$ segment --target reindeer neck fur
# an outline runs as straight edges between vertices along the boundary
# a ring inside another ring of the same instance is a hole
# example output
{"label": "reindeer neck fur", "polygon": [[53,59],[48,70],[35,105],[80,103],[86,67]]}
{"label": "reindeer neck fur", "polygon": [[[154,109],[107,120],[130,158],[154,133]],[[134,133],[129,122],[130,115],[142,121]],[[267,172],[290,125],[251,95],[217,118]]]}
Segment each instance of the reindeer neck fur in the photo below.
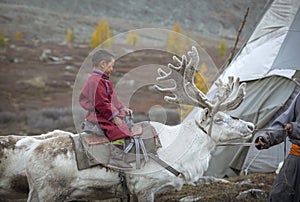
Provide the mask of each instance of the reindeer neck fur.
{"label": "reindeer neck fur", "polygon": [[209,161],[211,156],[211,153],[215,148],[216,143],[203,131],[196,125],[194,119],[176,126],[167,126],[157,123],[151,123],[157,130],[163,147],[159,149],[158,152],[159,157],[173,166],[179,171],[183,173],[185,182],[191,184],[196,181],[199,177],[203,175],[204,171],[208,168]]}

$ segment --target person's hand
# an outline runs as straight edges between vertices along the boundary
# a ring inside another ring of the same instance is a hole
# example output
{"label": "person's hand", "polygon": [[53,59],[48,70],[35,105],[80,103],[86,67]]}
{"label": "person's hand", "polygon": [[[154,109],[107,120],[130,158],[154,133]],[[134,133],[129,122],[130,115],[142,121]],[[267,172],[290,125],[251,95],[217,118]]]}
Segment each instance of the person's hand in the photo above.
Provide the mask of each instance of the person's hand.
{"label": "person's hand", "polygon": [[262,136],[260,136],[256,138],[255,143],[256,143],[255,147],[260,150],[261,149],[265,149],[269,148],[269,143],[267,142],[266,141]]}
{"label": "person's hand", "polygon": [[124,109],[124,110],[127,115],[132,115],[133,113],[133,111],[131,109],[127,108]]}
{"label": "person's hand", "polygon": [[292,133],[292,129],[293,130],[292,124],[289,123],[285,125],[285,129],[288,133]]}
{"label": "person's hand", "polygon": [[257,144],[262,147],[263,147],[267,144],[266,143],[262,137],[261,136],[259,137],[258,138]]}
{"label": "person's hand", "polygon": [[118,126],[121,126],[123,123],[122,119],[116,116],[116,117],[113,118],[112,121],[114,123]]}

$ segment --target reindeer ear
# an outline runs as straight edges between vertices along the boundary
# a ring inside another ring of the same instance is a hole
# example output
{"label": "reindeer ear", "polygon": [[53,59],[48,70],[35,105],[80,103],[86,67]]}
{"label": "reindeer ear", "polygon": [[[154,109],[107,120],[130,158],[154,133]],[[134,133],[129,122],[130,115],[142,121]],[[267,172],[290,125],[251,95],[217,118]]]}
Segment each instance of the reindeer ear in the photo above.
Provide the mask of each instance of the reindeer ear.
{"label": "reindeer ear", "polygon": [[201,111],[200,123],[202,123],[206,121],[209,117],[210,112],[208,108],[204,108],[202,112]]}

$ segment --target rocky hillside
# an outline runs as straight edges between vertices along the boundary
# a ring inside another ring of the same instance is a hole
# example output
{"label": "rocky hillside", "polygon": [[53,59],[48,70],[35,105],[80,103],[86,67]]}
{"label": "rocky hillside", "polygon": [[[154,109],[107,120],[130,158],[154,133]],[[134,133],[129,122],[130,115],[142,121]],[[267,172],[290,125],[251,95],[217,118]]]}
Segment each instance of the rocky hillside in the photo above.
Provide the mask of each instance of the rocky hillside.
{"label": "rocky hillside", "polygon": [[[218,67],[222,65],[225,58],[220,58],[218,45],[221,37],[226,37],[228,42],[235,37],[238,28],[243,18],[246,8],[250,6],[250,11],[241,41],[245,41],[246,35],[250,34],[253,27],[262,12],[267,0],[254,1],[250,0],[226,0],[200,1],[196,0],[182,1],[175,0],[165,1],[144,0],[106,1],[87,0],[83,1],[75,0],[54,0],[50,1],[30,0],[0,0],[0,28],[7,30],[10,41],[5,50],[0,50],[0,70],[1,74],[0,91],[0,125],[3,129],[0,134],[36,134],[57,128],[74,131],[71,110],[72,102],[72,90],[77,73],[83,61],[91,50],[87,45],[94,28],[100,17],[107,19],[114,34],[134,29],[151,27],[172,29],[175,22],[179,22],[184,30],[196,37],[200,36],[205,45],[203,45]],[[144,120],[150,107],[157,105],[162,105],[163,96],[149,90],[145,87],[144,91],[135,92],[134,102],[130,103],[139,121]],[[125,73],[135,67],[139,66],[141,61],[148,59],[146,64],[168,64],[158,55],[144,54],[121,63],[123,65],[116,65],[117,72]],[[74,29],[75,43],[71,46],[62,43],[66,36],[66,30],[71,27]],[[58,61],[52,61],[44,60],[42,56],[47,52],[52,57],[60,59]],[[161,43],[154,40],[155,35],[147,33],[148,44]],[[18,41],[14,40],[15,32],[23,32],[24,40]],[[167,124],[177,124],[179,115],[172,115],[172,120]],[[117,44],[118,49],[129,49],[133,47]],[[142,44],[140,48],[145,48]]]}
{"label": "rocky hillside", "polygon": [[[19,0],[0,0],[0,26],[5,27],[13,32],[16,31],[28,32],[27,36],[49,41],[58,41],[64,38],[67,27],[73,27],[76,34],[77,40],[83,41],[88,39],[92,33],[93,27],[100,17],[108,19],[110,24],[113,29],[115,34],[133,29],[148,27],[161,27],[171,29],[176,22],[180,23],[184,30],[188,30],[196,33],[202,36],[218,38],[223,37],[234,38],[248,6],[250,9],[249,15],[241,38],[245,40],[252,31],[254,27],[261,15],[266,5],[268,5],[270,0],[262,0],[258,1],[250,0],[224,0],[202,1],[195,0],[183,1],[176,0],[166,1],[144,0],[127,0],[123,1],[113,0],[108,1],[88,0],[83,1],[75,0],[55,0],[51,1],[29,0],[17,1]],[[43,34],[47,34],[46,38]]]}

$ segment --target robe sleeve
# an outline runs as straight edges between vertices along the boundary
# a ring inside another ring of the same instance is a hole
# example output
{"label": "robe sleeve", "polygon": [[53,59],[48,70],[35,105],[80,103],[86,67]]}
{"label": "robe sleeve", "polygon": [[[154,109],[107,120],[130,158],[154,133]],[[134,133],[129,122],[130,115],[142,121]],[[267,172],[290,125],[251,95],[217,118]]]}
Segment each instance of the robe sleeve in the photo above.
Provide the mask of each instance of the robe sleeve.
{"label": "robe sleeve", "polygon": [[79,103],[81,106],[83,108],[88,111],[94,111],[94,103],[93,105],[94,99],[94,92],[93,92],[95,88],[92,85],[90,77],[89,80],[85,83],[84,87],[83,87],[79,97]]}
{"label": "robe sleeve", "polygon": [[113,104],[109,98],[107,90],[107,85],[105,80],[101,80],[98,85],[95,94],[95,108],[97,111],[101,116],[102,117],[107,120],[111,120],[112,119],[119,114],[119,112],[115,105]]}
{"label": "robe sleeve", "polygon": [[120,111],[126,108],[126,107],[120,100],[118,96],[113,89],[112,98],[112,102],[115,107]]}

